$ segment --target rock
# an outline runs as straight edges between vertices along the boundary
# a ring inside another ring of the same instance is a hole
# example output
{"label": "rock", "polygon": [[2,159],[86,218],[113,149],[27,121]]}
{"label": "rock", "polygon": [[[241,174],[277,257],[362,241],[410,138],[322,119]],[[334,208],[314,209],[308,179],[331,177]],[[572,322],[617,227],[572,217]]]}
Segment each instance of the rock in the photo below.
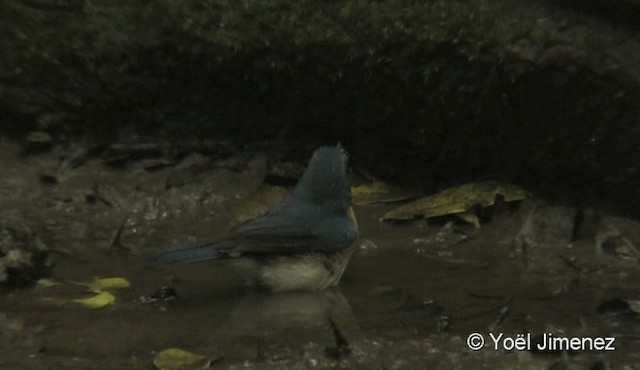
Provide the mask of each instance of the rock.
{"label": "rock", "polygon": [[49,248],[42,242],[31,223],[26,220],[16,211],[6,211],[0,213],[0,286],[13,288],[29,285],[33,283],[41,277],[48,275],[53,266],[48,256]]}
{"label": "rock", "polygon": [[531,210],[516,238],[517,242],[525,247],[554,248],[558,248],[566,246],[572,241],[572,237],[574,233],[577,211],[577,209],[560,206],[553,206],[545,204],[540,204]]}

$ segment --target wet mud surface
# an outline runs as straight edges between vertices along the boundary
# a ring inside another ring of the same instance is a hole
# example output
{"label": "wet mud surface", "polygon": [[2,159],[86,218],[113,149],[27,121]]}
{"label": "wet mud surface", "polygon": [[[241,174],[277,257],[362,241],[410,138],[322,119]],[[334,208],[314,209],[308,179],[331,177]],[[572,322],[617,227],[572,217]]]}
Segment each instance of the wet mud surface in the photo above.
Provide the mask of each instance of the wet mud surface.
{"label": "wet mud surface", "polygon": [[[355,208],[362,239],[339,287],[322,292],[277,294],[260,293],[245,287],[245,272],[252,264],[237,260],[212,261],[182,265],[161,265],[147,259],[148,254],[166,247],[194,244],[212,239],[236,223],[261,212],[286,192],[265,184],[265,156],[249,156],[242,168],[213,166],[204,157],[192,156],[173,163],[137,161],[120,170],[108,167],[98,158],[87,158],[82,163],[62,168],[71,150],[55,149],[44,154],[21,156],[18,148],[5,143],[1,148],[0,204],[3,210],[16,210],[35,225],[55,264],[52,279],[58,285],[36,284],[33,288],[4,290],[0,295],[0,369],[149,369],[156,353],[172,346],[212,357],[213,368],[226,369],[439,369],[489,368],[494,369],[635,369],[640,360],[639,268],[633,248],[640,243],[640,227],[636,222],[587,210],[581,213],[580,232],[574,232],[576,212],[532,198],[494,214],[480,228],[450,220],[395,223],[378,222],[395,204],[360,205]],[[535,343],[544,332],[560,337],[615,337],[614,351],[569,351],[540,353],[534,350],[496,350],[488,334],[510,337],[530,333]],[[83,297],[87,289],[70,283],[112,276],[124,277],[132,286],[115,292],[116,303],[99,309],[50,304],[44,297]],[[153,293],[168,285],[176,291],[175,299],[149,302]],[[470,333],[481,333],[487,341],[482,349],[473,352],[466,343]]]}

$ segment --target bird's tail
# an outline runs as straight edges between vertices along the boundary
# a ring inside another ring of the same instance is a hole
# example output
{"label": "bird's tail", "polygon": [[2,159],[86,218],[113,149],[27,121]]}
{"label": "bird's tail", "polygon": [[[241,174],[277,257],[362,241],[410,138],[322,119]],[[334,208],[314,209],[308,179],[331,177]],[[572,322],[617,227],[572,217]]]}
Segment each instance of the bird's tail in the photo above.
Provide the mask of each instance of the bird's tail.
{"label": "bird's tail", "polygon": [[226,257],[226,254],[222,253],[214,244],[209,243],[204,245],[182,248],[168,250],[155,253],[151,257],[153,260],[166,263],[179,263],[192,262],[209,259],[213,259]]}

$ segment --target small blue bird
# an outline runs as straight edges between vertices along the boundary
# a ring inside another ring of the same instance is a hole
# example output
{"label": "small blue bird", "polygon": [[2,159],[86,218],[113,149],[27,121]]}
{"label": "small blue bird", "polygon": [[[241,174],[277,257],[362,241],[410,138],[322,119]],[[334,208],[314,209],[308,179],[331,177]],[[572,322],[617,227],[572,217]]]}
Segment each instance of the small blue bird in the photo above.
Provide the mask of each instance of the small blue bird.
{"label": "small blue bird", "polygon": [[349,185],[347,178],[347,155],[339,145],[335,147],[322,147],[316,150],[302,178],[293,192],[265,214],[235,227],[224,238],[199,246],[165,251],[155,254],[153,258],[161,262],[177,263],[213,259],[249,257],[254,259],[259,267],[253,277],[258,285],[276,292],[291,291],[319,291],[338,284],[351,256],[355,242],[358,238],[358,226],[351,206]]}

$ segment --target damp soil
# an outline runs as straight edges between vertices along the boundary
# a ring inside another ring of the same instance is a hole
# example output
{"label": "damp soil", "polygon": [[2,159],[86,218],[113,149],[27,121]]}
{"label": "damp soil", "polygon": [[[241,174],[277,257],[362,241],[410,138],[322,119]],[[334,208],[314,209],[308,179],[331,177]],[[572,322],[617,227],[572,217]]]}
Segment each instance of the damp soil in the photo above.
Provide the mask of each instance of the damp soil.
{"label": "damp soil", "polygon": [[[36,284],[28,289],[3,290],[0,294],[0,369],[152,369],[154,355],[163,349],[176,347],[212,357],[214,369],[323,369],[334,368],[387,369],[557,369],[635,368],[640,361],[640,315],[632,308],[640,296],[638,264],[632,254],[604,252],[597,248],[598,232],[586,230],[563,245],[522,246],[517,240],[536,200],[527,200],[486,220],[480,228],[451,220],[380,223],[380,217],[397,204],[358,205],[355,209],[362,238],[339,287],[321,292],[276,294],[255,291],[246,286],[244,271],[250,267],[237,260],[208,261],[184,265],[160,265],[145,258],[151,253],[165,247],[194,244],[212,239],[271,200],[247,202],[262,194],[280,193],[265,190],[265,156],[252,155],[241,168],[216,167],[197,155],[174,162],[133,162],[124,168],[111,168],[98,157],[88,157],[72,166],[62,166],[74,150],[57,148],[39,155],[23,155],[18,147],[4,142],[1,148],[0,206],[4,209],[16,209],[37,225],[56,265],[51,278],[57,285]],[[544,352],[494,349],[488,334],[511,336],[530,333],[534,340],[545,332],[560,337],[615,337],[614,351]],[[87,290],[69,283],[116,276],[129,280],[131,288],[117,290],[115,304],[93,310],[67,305],[54,305],[44,297],[83,297]],[[640,227],[635,221],[609,216],[630,242],[640,241]],[[467,337],[476,332],[486,337],[485,347],[475,352],[467,347]],[[151,302],[150,297],[162,287],[172,287],[176,296]],[[180,186],[167,186],[167,179],[204,167],[196,176],[184,176]]]}

